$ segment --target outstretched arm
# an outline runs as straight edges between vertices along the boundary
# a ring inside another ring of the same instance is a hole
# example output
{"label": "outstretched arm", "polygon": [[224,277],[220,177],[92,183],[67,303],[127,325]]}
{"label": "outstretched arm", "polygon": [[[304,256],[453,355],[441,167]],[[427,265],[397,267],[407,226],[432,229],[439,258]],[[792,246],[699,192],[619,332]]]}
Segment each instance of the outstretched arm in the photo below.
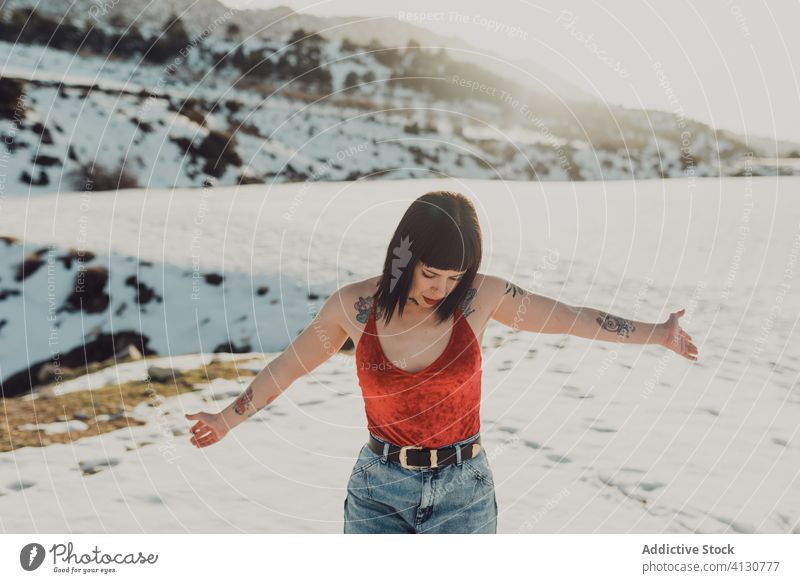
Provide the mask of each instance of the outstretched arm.
{"label": "outstretched arm", "polygon": [[232,429],[278,398],[296,379],[310,372],[328,359],[340,349],[348,337],[346,330],[342,327],[343,315],[341,289],[328,298],[318,314],[314,317],[312,321],[281,354],[268,363],[256,376],[247,388],[238,398],[221,412],[213,414],[201,413],[187,415],[188,419],[198,421],[192,428],[193,437],[192,442],[200,447],[210,445],[220,440]]}
{"label": "outstretched arm", "polygon": [[499,298],[492,318],[517,330],[554,334],[568,334],[585,338],[613,342],[635,344],[655,344],[662,345],[692,360],[696,360],[697,349],[691,342],[691,337],[679,328],[674,314],[665,322],[660,324],[636,321],[589,307],[575,307],[553,299],[533,293],[504,279],[491,277],[495,297]]}
{"label": "outstretched arm", "polygon": [[259,372],[250,385],[231,405],[222,412],[223,416],[233,427],[271,403],[297,379],[309,373],[327,360],[340,349],[348,337],[347,332],[341,326],[342,299],[339,291],[328,298],[319,312],[310,323],[293,341],[284,351]]}

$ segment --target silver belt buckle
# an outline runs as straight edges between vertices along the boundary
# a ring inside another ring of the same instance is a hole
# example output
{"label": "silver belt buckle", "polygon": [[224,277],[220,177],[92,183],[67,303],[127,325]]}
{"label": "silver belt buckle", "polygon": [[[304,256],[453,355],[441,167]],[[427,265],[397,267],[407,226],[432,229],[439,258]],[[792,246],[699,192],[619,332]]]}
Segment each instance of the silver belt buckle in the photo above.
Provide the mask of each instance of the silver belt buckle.
{"label": "silver belt buckle", "polygon": [[404,446],[400,448],[399,457],[401,466],[407,469],[432,468],[438,467],[438,452],[435,448],[431,450],[431,466],[419,466],[409,465],[407,461],[407,449],[414,449],[421,450],[426,448],[419,446]]}

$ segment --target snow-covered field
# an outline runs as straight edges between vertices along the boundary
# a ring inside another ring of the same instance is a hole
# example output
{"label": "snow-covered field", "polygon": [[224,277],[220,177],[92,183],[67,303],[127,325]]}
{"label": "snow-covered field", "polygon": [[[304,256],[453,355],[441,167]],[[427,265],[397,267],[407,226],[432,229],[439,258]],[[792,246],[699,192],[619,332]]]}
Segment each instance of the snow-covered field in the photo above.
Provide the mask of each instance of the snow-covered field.
{"label": "snow-covered field", "polygon": [[[310,320],[310,315],[337,286],[378,273],[391,231],[412,199],[432,189],[457,189],[475,200],[484,234],[484,272],[506,276],[525,288],[576,305],[588,305],[641,321],[663,321],[673,310],[688,309],[681,323],[698,344],[700,361],[693,363],[652,345],[623,347],[571,337],[518,333],[493,322],[483,335],[483,437],[496,482],[500,532],[800,532],[800,397],[798,344],[800,224],[799,178],[745,178],[592,183],[542,183],[454,180],[257,185],[225,189],[47,195],[0,200],[0,235],[18,237],[25,245],[0,246],[21,256],[44,246],[85,247],[108,269],[111,304],[106,313],[66,315],[58,336],[65,350],[91,329],[142,328],[159,354],[204,353],[222,338],[249,339],[255,352],[246,368],[257,370]],[[66,443],[0,454],[0,529],[10,532],[341,532],[346,481],[367,430],[353,359],[340,354],[294,384],[278,401],[210,448],[191,447],[184,413],[223,408],[245,387],[235,380],[218,380],[137,414],[153,416],[148,424]],[[48,356],[47,269],[14,284],[11,255],[5,255],[0,288],[21,290],[0,303],[0,359],[3,375]],[[138,260],[151,262],[143,278],[164,299],[143,315],[135,307],[112,316],[124,279],[138,270]],[[192,272],[223,274],[225,282],[193,297]],[[53,294],[57,297],[75,275],[59,265]],[[202,365],[211,355],[183,356],[181,366]],[[128,366],[119,378],[144,377],[145,368]],[[271,288],[264,298],[253,294],[262,283]]]}

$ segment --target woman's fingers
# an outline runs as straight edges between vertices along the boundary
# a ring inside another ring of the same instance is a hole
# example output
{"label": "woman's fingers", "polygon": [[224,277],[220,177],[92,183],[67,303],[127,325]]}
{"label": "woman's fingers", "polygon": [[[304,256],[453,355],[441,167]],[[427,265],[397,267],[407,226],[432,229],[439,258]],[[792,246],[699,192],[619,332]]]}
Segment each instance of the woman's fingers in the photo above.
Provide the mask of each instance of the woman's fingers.
{"label": "woman's fingers", "polygon": [[693,343],[689,342],[685,352],[686,356],[692,360],[697,360],[698,350],[696,346]]}
{"label": "woman's fingers", "polygon": [[203,438],[199,439],[196,443],[198,447],[204,447],[218,441],[216,437],[212,435],[210,435]]}
{"label": "woman's fingers", "polygon": [[211,427],[207,425],[203,425],[195,431],[193,432],[196,437],[202,437],[210,433],[215,433],[214,429]]}
{"label": "woman's fingers", "polygon": [[202,437],[194,437],[190,440],[193,444],[201,447],[209,444],[217,440],[215,434],[208,434]]}
{"label": "woman's fingers", "polygon": [[191,432],[193,433],[197,433],[198,431],[202,431],[204,428],[208,428],[206,424],[202,422],[198,422],[198,423],[193,426],[192,425]]}
{"label": "woman's fingers", "polygon": [[691,336],[681,329],[675,335],[674,333],[671,349],[680,355],[692,360],[697,360],[698,350],[691,340]]}
{"label": "woman's fingers", "polygon": [[692,336],[690,335],[677,324],[677,319],[681,317],[685,314],[685,308],[671,314],[671,318],[675,321],[674,325],[677,329],[673,335],[672,333],[672,347],[674,351],[683,356],[692,360],[697,360],[696,355],[699,353],[692,341]]}
{"label": "woman's fingers", "polygon": [[194,432],[194,436],[190,439],[192,443],[201,447],[217,441],[219,439],[216,431],[209,426],[204,425]]}

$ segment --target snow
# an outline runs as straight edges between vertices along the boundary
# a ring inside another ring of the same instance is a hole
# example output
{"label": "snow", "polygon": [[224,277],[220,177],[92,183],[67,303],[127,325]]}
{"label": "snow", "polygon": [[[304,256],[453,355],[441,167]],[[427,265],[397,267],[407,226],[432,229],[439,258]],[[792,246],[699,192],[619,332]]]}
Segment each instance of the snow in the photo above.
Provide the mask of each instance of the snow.
{"label": "snow", "polygon": [[[506,182],[463,179],[258,185],[239,188],[152,190],[4,198],[0,234],[17,236],[25,245],[0,245],[0,289],[19,289],[0,303],[0,360],[4,376],[50,354],[46,265],[21,283],[14,282],[15,265],[31,251],[53,243],[59,251],[82,244],[110,271],[111,307],[102,314],[60,314],[59,348],[70,349],[91,329],[142,329],[162,356],[146,358],[147,365],[190,369],[210,362],[209,347],[225,340],[251,341],[253,353],[223,356],[245,359],[240,369],[255,373],[276,356],[336,287],[378,274],[389,235],[412,199],[432,189],[456,189],[470,196],[478,209],[484,237],[484,272],[504,276],[537,293],[648,322],[663,321],[673,310],[688,309],[681,323],[699,347],[700,360],[693,363],[656,346],[620,346],[573,337],[516,332],[492,321],[481,339],[483,354],[482,435],[496,483],[500,532],[800,533],[800,456],[797,333],[800,295],[795,292],[800,240],[799,178],[662,180],[572,183]],[[75,441],[0,454],[0,513],[3,532],[341,532],[346,481],[366,434],[366,421],[353,358],[342,353],[295,382],[278,400],[213,446],[199,450],[190,445],[186,413],[221,410],[246,386],[246,379],[211,379],[191,391],[130,413],[147,423]],[[75,390],[142,377],[148,368],[142,361],[122,364],[63,385]],[[164,299],[138,308],[125,280],[134,273]],[[55,261],[54,297],[61,302],[76,272]],[[192,299],[192,271],[224,275],[221,286],[201,285],[198,299]],[[259,285],[270,285],[265,297],[254,294]],[[110,317],[122,300],[130,308]]]}
{"label": "snow", "polygon": [[61,422],[57,422],[42,424],[24,424],[17,427],[22,430],[34,431],[41,430],[48,434],[55,434],[60,433],[85,431],[88,427],[87,423],[77,420],[70,420],[72,421]]}

